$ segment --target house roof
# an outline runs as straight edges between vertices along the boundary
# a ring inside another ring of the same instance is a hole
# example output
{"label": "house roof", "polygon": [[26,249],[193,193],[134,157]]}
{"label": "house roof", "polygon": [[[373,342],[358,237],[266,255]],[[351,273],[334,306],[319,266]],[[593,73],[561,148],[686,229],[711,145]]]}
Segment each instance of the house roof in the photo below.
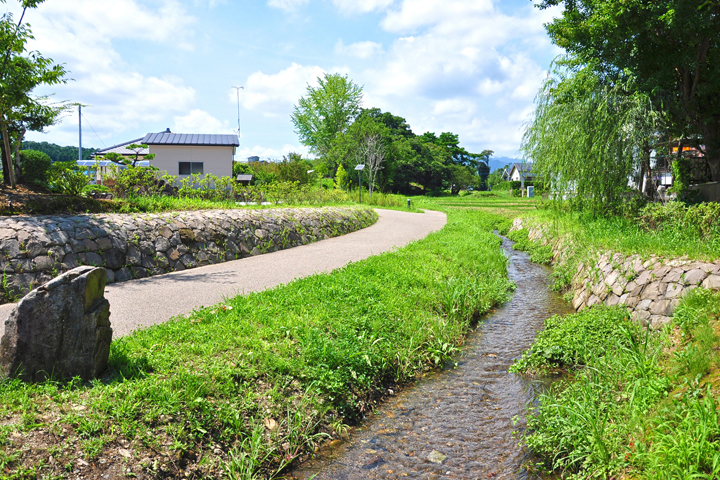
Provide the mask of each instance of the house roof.
{"label": "house roof", "polygon": [[156,133],[149,133],[142,138],[142,143],[150,145],[188,145],[211,146],[239,146],[238,136],[230,134],[187,134],[173,133],[167,131]]}
{"label": "house roof", "polygon": [[237,181],[251,181],[253,177],[253,175],[249,174],[238,174],[236,178]]}
{"label": "house roof", "polygon": [[[141,142],[142,138],[138,138],[133,140],[101,149],[97,150],[92,156],[103,156],[109,153],[116,153],[122,155],[133,155],[136,153],[125,148],[127,146],[132,144],[145,143]],[[145,155],[149,154],[149,149],[143,149],[140,151],[140,155]]]}
{"label": "house roof", "polygon": [[522,173],[528,173],[532,171],[532,163],[513,163],[513,168],[511,171],[512,173],[512,170],[517,170]]}

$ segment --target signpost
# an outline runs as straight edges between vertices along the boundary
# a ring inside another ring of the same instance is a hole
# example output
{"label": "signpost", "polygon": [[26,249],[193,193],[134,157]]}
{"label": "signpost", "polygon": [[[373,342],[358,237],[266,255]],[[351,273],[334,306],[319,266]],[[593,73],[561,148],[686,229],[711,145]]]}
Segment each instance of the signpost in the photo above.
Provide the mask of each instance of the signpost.
{"label": "signpost", "polygon": [[358,171],[359,177],[359,203],[361,203],[361,173],[365,166],[364,164],[358,164],[355,168],[356,171]]}

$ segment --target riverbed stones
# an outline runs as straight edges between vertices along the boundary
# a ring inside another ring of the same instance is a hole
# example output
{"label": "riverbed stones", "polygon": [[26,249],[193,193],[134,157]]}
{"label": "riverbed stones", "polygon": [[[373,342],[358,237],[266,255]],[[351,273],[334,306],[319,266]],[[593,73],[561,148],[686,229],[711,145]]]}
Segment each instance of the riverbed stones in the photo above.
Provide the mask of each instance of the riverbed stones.
{"label": "riverbed stones", "polygon": [[82,266],[65,273],[32,291],[19,302],[5,322],[5,333],[0,341],[0,370],[4,376],[17,376],[28,381],[40,381],[50,378],[68,379],[78,376],[85,380],[96,378],[106,369],[112,335],[109,318],[110,306],[104,295],[106,280],[106,269]]}
{"label": "riverbed stones", "polygon": [[9,301],[38,286],[40,281],[48,276],[55,276],[82,265],[102,266],[113,272],[112,277],[116,282],[227,261],[309,243],[351,232],[370,225],[378,218],[372,209],[324,207],[320,208],[257,210],[218,210],[145,214],[68,215],[0,218],[0,269],[5,275],[6,288],[0,291],[0,303]]}
{"label": "riverbed stones", "polygon": [[[593,263],[583,262],[579,264],[572,281],[573,295],[572,305],[577,311],[601,303],[609,306],[624,305],[637,321],[654,329],[660,328],[670,322],[671,317],[680,299],[698,286],[709,289],[720,290],[720,262],[701,262],[683,258],[665,259],[653,256],[643,258],[638,255],[625,256],[617,252],[601,251],[596,253],[597,260]],[[512,230],[527,228],[531,237],[536,238],[553,248],[553,258],[562,258],[564,250],[570,249],[572,245],[564,239],[553,239],[549,240],[541,226],[528,224],[525,219],[514,219]]]}
{"label": "riverbed stones", "polygon": [[427,459],[432,463],[438,464],[442,464],[447,458],[447,456],[436,450],[432,450],[428,455]]}

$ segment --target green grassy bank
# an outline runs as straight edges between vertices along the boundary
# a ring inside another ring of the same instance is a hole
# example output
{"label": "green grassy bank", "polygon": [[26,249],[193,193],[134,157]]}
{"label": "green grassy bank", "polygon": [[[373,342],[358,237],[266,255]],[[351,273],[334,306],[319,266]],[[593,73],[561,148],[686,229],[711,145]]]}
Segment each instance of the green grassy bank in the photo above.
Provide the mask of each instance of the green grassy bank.
{"label": "green grassy bank", "polygon": [[450,210],[446,228],[404,248],[361,261],[334,272],[297,280],[286,286],[240,297],[112,342],[109,368],[103,378],[86,385],[79,381],[26,384],[16,380],[0,380],[0,475],[4,478],[61,478],[80,475],[95,479],[107,474],[132,477],[142,472],[158,478],[268,478],[310,452],[323,440],[338,436],[381,401],[391,387],[409,382],[449,359],[463,341],[466,332],[490,306],[505,300],[513,287],[506,277],[506,260],[492,231],[496,216]]}
{"label": "green grassy bank", "polygon": [[622,308],[596,307],[564,318],[556,317],[549,319],[533,346],[512,368],[516,372],[538,374],[561,370],[569,374],[540,397],[537,407],[531,409],[524,441],[540,459],[530,469],[559,473],[565,478],[720,479],[720,415],[718,397],[720,393],[720,322],[720,294],[698,288],[684,299],[675,313],[673,327],[662,332],[650,333],[631,320]]}

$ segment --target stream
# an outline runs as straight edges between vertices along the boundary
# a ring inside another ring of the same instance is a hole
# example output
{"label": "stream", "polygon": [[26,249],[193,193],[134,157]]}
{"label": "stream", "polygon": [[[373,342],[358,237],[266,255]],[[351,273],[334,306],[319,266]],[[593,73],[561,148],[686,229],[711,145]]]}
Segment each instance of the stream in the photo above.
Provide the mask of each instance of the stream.
{"label": "stream", "polygon": [[518,437],[512,433],[523,428],[522,421],[513,427],[513,418],[524,414],[527,406],[533,402],[534,394],[542,385],[507,372],[510,366],[531,344],[545,319],[557,313],[564,314],[573,311],[559,295],[548,290],[550,269],[530,262],[528,254],[511,249],[512,242],[503,238],[503,247],[509,257],[508,274],[518,287],[509,302],[489,313],[474,332],[469,335],[462,353],[457,359],[458,366],[430,374],[388,400],[376,414],[369,416],[347,441],[334,448],[325,448],[318,457],[302,465],[290,475],[297,479],[390,479],[401,478],[424,479],[476,479],[483,478],[522,479],[535,477],[522,469],[523,462],[532,457],[518,446]]}

